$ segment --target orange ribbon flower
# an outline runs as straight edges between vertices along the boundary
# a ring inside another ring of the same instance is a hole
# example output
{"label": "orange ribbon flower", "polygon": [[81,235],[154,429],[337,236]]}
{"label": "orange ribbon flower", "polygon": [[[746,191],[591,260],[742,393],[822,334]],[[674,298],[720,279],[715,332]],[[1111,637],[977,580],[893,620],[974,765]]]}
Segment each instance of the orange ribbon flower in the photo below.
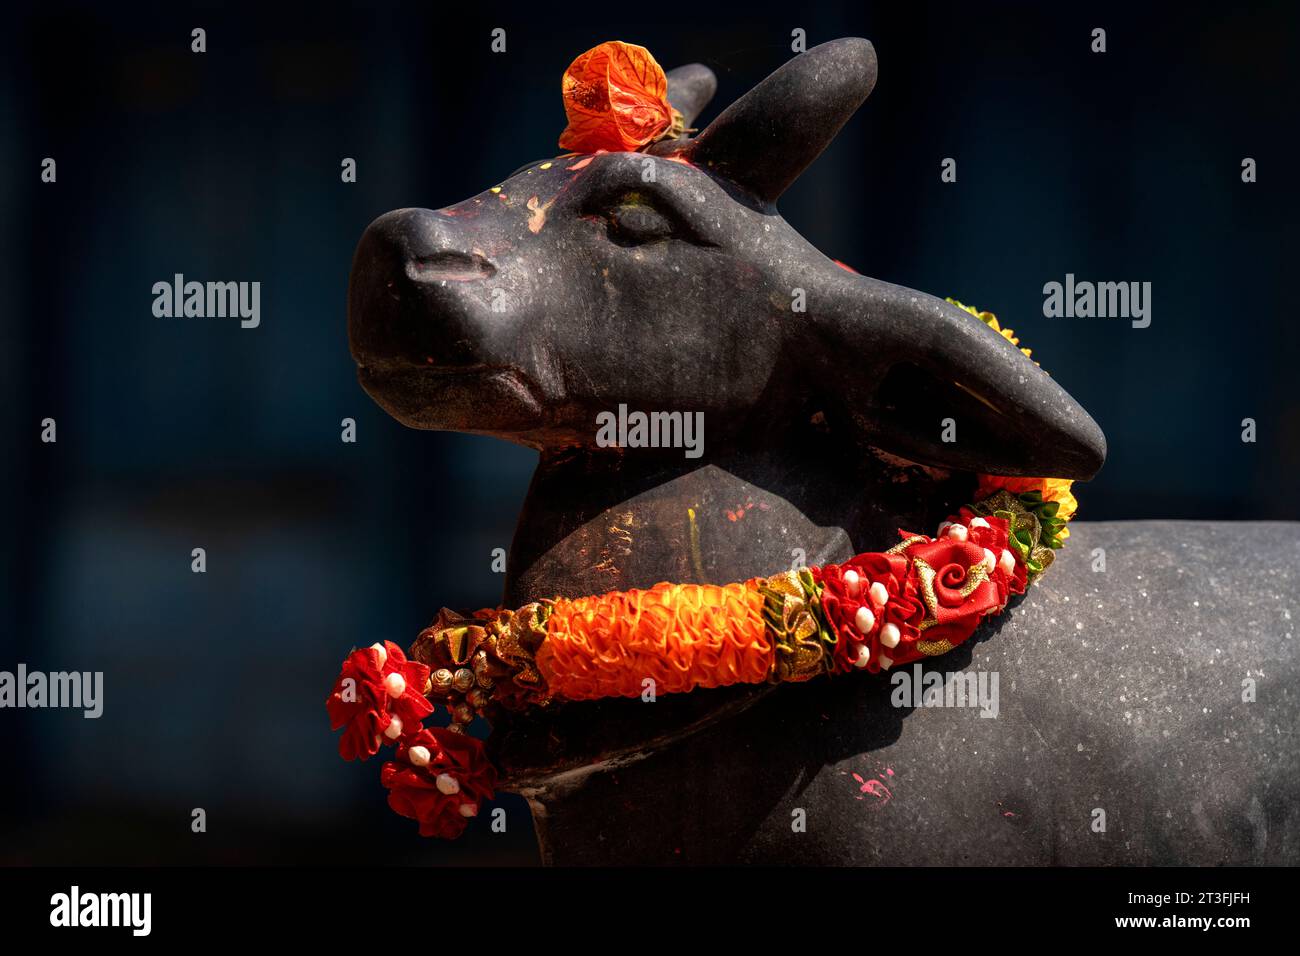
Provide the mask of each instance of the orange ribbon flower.
{"label": "orange ribbon flower", "polygon": [[562,92],[568,125],[559,140],[559,147],[573,152],[636,151],[658,140],[673,127],[677,115],[667,100],[667,81],[663,70],[646,48],[618,41],[607,41],[580,55],[566,70],[562,82]]}

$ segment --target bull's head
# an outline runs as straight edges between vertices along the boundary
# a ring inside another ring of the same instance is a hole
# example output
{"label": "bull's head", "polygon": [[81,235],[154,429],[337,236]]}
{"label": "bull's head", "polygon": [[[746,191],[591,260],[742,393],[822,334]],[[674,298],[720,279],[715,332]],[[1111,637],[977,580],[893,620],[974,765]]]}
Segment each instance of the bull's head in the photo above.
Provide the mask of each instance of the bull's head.
{"label": "bull's head", "polygon": [[[774,408],[824,406],[826,418],[868,444],[921,463],[1001,474],[1090,478],[1105,459],[1105,439],[1096,424],[1067,393],[1003,337],[942,299],[846,271],[810,245],[776,213],[775,202],[865,100],[875,82],[878,63],[868,40],[842,38],[795,57],[733,104],[697,136],[662,141],[648,151],[561,156],[531,164],[487,192],[442,210],[401,209],[382,216],[368,227],[356,252],[350,287],[350,341],[363,386],[391,415],[414,427],[492,434],[538,448],[595,445],[595,414],[625,401],[630,408],[704,410],[713,436]],[[669,98],[690,125],[715,91],[713,73],[696,64],[669,73]],[[941,419],[957,420],[961,441],[940,441]],[[796,289],[804,290],[806,313],[793,310]]]}

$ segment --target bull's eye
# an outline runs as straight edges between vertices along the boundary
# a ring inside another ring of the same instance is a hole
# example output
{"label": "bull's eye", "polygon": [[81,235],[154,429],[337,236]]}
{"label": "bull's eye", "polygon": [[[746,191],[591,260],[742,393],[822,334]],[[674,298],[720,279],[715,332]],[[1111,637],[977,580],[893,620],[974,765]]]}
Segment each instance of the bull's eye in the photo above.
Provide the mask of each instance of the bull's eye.
{"label": "bull's eye", "polygon": [[672,238],[674,234],[674,226],[667,217],[648,204],[637,202],[625,202],[610,209],[607,214],[609,225],[609,234],[611,239],[621,245],[640,245]]}

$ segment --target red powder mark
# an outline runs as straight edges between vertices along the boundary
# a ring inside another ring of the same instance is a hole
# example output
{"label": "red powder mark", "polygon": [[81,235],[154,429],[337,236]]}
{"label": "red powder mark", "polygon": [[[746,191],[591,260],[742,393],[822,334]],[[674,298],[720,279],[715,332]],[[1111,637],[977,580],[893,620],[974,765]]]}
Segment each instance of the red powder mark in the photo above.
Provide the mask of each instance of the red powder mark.
{"label": "red powder mark", "polygon": [[689,166],[695,165],[689,161],[681,152],[659,157],[665,160]]}
{"label": "red powder mark", "polygon": [[885,771],[888,776],[894,776],[894,771],[890,768],[886,768],[886,771]]}
{"label": "red powder mark", "polygon": [[868,794],[876,798],[882,806],[892,798],[892,793],[882,781],[874,778],[867,780],[855,772],[853,776],[861,785],[859,792]]}
{"label": "red powder mark", "polygon": [[[726,509],[725,513],[730,521],[735,522],[743,518],[747,512],[755,507],[754,501],[750,500],[746,504],[738,506],[735,511]],[[763,510],[767,510],[766,506],[763,506]]]}
{"label": "red powder mark", "polygon": [[434,364],[434,359],[430,356],[426,356],[426,364],[430,365]]}
{"label": "red powder mark", "polygon": [[836,265],[849,272],[854,274],[858,274],[857,271],[848,265],[841,261],[837,259],[833,261]]}
{"label": "red powder mark", "polygon": [[1016,816],[1015,812],[1008,811],[1004,811],[1003,816],[1007,818],[1012,818]]}

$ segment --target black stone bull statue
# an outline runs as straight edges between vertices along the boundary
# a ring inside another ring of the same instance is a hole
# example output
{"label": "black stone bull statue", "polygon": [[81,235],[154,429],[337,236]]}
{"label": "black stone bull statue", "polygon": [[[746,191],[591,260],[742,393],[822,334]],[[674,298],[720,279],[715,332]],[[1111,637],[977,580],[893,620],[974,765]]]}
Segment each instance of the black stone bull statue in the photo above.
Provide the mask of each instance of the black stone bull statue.
{"label": "black stone bull statue", "polygon": [[[876,81],[877,57],[866,39],[842,39],[799,54],[725,110],[697,136],[664,140],[644,151],[567,155],[530,164],[491,190],[444,209],[396,209],[369,225],[356,251],[349,293],[349,337],[362,386],[388,412],[407,426],[494,435],[541,452],[509,556],[504,605],[676,582],[731,582],[889,547],[901,526],[930,531],[970,493],[970,472],[1088,479],[1101,467],[1107,449],[1101,429],[1065,391],[998,333],[939,298],[853,273],[819,252],[781,218],[774,204],[866,99]],[[988,860],[1068,858],[1070,840],[1036,838],[1017,851],[990,853],[1000,836],[985,825],[1058,827],[1033,797],[1059,778],[1054,752],[1084,753],[1086,730],[1043,729],[1014,697],[1004,662],[1000,718],[944,713],[936,738],[918,734],[903,754],[905,708],[891,707],[884,678],[722,689],[660,698],[569,704],[502,720],[488,743],[508,789],[530,797],[544,860],[555,862],[786,860],[809,862]],[[620,406],[647,412],[702,413],[707,429],[701,458],[674,448],[601,447],[596,422]],[[690,127],[715,92],[712,71],[694,64],[668,72],[668,98]],[[1039,763],[1007,784],[1002,771],[956,742],[979,738],[1042,745]],[[1043,644],[1068,625],[1036,619],[1037,630],[1002,651],[1013,661],[1031,644],[1040,681],[1075,665]],[[1082,859],[1107,859],[1105,834],[1089,842],[1097,797],[1082,797],[1073,822]],[[1081,556],[1052,571],[1020,608],[1051,599],[1051,583],[1088,572]],[[995,639],[935,660],[934,670],[965,667]],[[924,765],[925,810],[906,815],[904,793]],[[807,833],[790,829],[796,810],[806,814]],[[957,441],[943,441],[945,419],[955,426]],[[868,820],[860,796],[882,812]],[[1111,636],[1095,634],[1096,654]]]}

